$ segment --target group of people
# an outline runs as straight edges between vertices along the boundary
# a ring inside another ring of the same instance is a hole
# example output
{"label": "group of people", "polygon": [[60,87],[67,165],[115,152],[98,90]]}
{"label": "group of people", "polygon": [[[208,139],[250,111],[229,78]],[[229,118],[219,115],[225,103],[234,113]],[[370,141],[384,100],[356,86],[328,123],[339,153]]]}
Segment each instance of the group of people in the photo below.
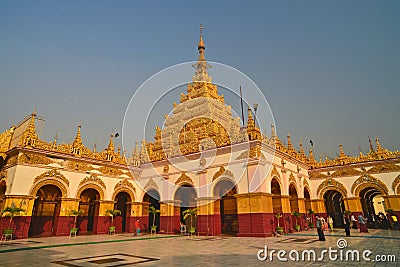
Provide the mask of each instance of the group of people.
{"label": "group of people", "polygon": [[[364,215],[360,214],[356,220],[353,214],[345,214],[343,217],[343,222],[345,230],[346,236],[350,236],[350,230],[351,226],[354,229],[358,229],[357,222],[358,220],[359,230],[360,228],[360,233],[368,233],[367,223],[367,219],[362,216]],[[330,231],[333,231],[333,219],[330,215],[329,217],[328,215],[327,222],[325,220],[322,216],[316,215],[316,226],[319,239],[319,241],[326,241],[325,237],[324,232],[329,227]]]}

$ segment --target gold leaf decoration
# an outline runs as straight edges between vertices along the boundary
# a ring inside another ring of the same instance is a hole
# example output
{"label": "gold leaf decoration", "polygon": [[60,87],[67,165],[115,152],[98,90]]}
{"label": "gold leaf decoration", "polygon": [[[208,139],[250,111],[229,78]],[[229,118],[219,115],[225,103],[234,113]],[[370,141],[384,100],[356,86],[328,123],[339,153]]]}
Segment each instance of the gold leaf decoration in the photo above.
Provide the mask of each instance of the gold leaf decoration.
{"label": "gold leaf decoration", "polygon": [[50,169],[52,170],[47,171],[44,173],[36,177],[35,177],[33,182],[34,184],[42,180],[49,179],[57,179],[62,180],[65,184],[69,185],[69,181],[65,176],[61,174],[61,172],[55,169]]}
{"label": "gold leaf decoration", "polygon": [[351,188],[351,192],[353,192],[353,194],[358,195],[359,191],[368,187],[372,187],[377,188],[377,187],[383,191],[383,193],[388,193],[388,189],[386,185],[379,179],[368,174],[364,174],[355,181],[354,182]]}
{"label": "gold leaf decoration", "polygon": [[145,189],[145,191],[147,191],[152,188],[157,189],[158,191],[158,187],[155,181],[151,178],[149,180],[144,187]]}
{"label": "gold leaf decoration", "polygon": [[182,174],[177,180],[175,183],[176,185],[183,184],[187,184],[194,185],[194,184],[191,178],[184,173],[182,173]]}
{"label": "gold leaf decoration", "polygon": [[318,187],[317,190],[317,194],[321,197],[319,198],[323,198],[322,193],[324,193],[329,190],[334,190],[339,191],[345,198],[347,195],[347,190],[345,186],[343,184],[332,178],[328,178],[322,182],[321,183]]}
{"label": "gold leaf decoration", "polygon": [[383,165],[378,165],[373,167],[367,171],[368,174],[373,173],[391,172],[400,171],[400,166],[399,166],[395,164],[381,164]]}
{"label": "gold leaf decoration", "polygon": [[90,171],[94,169],[90,164],[80,162],[72,161],[67,161],[65,164],[65,166],[66,168],[78,171],[84,171],[82,172]]}
{"label": "gold leaf decoration", "polygon": [[136,188],[133,186],[134,185],[127,180],[129,179],[125,179],[121,181],[120,181],[115,185],[114,190],[114,191],[118,191],[116,190],[123,188],[128,188],[135,192],[136,192]]}
{"label": "gold leaf decoration", "polygon": [[102,173],[108,175],[116,176],[120,176],[120,175],[124,174],[124,172],[116,168],[108,167],[104,166],[97,169]]}
{"label": "gold leaf decoration", "polygon": [[218,178],[225,172],[225,169],[222,165],[219,170],[214,174],[212,181],[216,180]]}
{"label": "gold leaf decoration", "polygon": [[100,185],[105,189],[106,189],[106,185],[105,185],[104,181],[95,174],[90,174],[92,175],[88,176],[81,180],[81,183],[80,181],[79,186],[81,186],[86,183],[95,183]]}
{"label": "gold leaf decoration", "polygon": [[344,169],[338,170],[331,174],[331,177],[336,177],[353,176],[360,175],[362,172],[352,168],[348,169]]}
{"label": "gold leaf decoration", "polygon": [[[396,188],[399,186],[400,182],[400,175],[398,175],[394,180],[392,184],[393,193],[394,192],[396,192]],[[399,188],[400,190],[400,187]]]}

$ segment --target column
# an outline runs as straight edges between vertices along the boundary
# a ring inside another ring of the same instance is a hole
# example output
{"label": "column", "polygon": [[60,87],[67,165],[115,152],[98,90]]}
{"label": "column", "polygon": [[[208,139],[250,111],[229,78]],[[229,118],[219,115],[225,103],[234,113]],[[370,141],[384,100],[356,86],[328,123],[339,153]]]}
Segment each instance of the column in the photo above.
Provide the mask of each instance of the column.
{"label": "column", "polygon": [[245,194],[236,194],[235,196],[237,200],[238,212],[238,217],[239,231],[238,236],[245,236],[262,237],[271,236],[274,231],[274,216],[272,206],[272,198],[271,194],[267,193],[247,193]]}
{"label": "column", "polygon": [[305,198],[298,198],[298,208],[299,208],[298,212],[300,213],[300,217],[298,218],[297,218],[299,226],[300,224],[301,229],[307,228],[308,227],[307,222],[305,216],[307,213],[306,205],[305,200]]}
{"label": "column", "polygon": [[282,212],[282,216],[280,219],[280,226],[284,228],[284,232],[286,233],[291,231],[294,227],[294,225],[292,221],[291,208],[290,201],[290,197],[288,196],[282,195],[280,196],[281,200]]}
{"label": "column", "polygon": [[105,212],[108,210],[113,210],[114,208],[115,201],[111,200],[100,200],[99,203],[99,211],[98,215],[95,216],[93,227],[93,233],[99,234],[103,234],[108,233],[108,227],[111,226],[111,217]]}
{"label": "column", "polygon": [[135,225],[136,220],[139,220],[139,224],[141,229],[141,233],[148,230],[149,222],[149,209],[150,203],[146,202],[132,202],[131,207],[131,215],[129,223],[130,224],[125,226],[128,232],[136,232]]}
{"label": "column", "polygon": [[180,205],[181,201],[177,200],[164,200],[163,203],[160,203],[160,233],[164,233],[168,234],[181,232],[180,231]]}
{"label": "column", "polygon": [[216,235],[221,234],[221,226],[220,207],[220,203],[218,199],[213,197],[214,198],[208,197],[201,198],[197,198],[197,206],[198,210],[197,223],[197,228],[196,230],[198,234],[203,235]]}
{"label": "column", "polygon": [[70,234],[70,228],[73,228],[74,221],[74,217],[70,215],[70,210],[74,210],[78,211],[79,207],[79,203],[80,199],[72,198],[60,198],[61,202],[60,212],[59,216],[55,219],[54,224],[54,228],[53,233],[57,236],[65,236]]}
{"label": "column", "polygon": [[393,221],[392,216],[397,216],[398,223],[400,220],[400,196],[398,195],[390,195],[388,196],[383,196],[385,202],[386,208],[387,211],[389,209],[393,211],[389,212],[388,213],[388,218],[392,226]]}

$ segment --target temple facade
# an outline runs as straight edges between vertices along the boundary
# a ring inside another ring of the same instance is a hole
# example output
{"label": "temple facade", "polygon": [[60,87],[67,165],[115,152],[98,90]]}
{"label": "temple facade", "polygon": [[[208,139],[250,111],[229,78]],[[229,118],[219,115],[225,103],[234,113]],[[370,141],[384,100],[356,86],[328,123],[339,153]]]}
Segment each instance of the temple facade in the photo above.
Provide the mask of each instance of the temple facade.
{"label": "temple facade", "polygon": [[[114,219],[117,232],[134,232],[134,221],[139,219],[142,230],[147,230],[153,223],[153,216],[148,214],[150,205],[160,210],[154,221],[159,233],[178,233],[185,209],[197,208],[197,216],[193,223],[198,234],[205,235],[230,234],[240,236],[267,237],[274,233],[278,224],[286,232],[294,231],[295,225],[300,225],[300,229],[306,229],[313,218],[312,213],[333,216],[335,227],[342,227],[344,212],[351,212],[356,215],[363,213],[373,221],[379,222],[379,213],[400,216],[400,152],[384,150],[377,137],[375,146],[371,141],[369,154],[348,157],[340,144],[339,149],[340,155],[335,159],[315,160],[311,149],[307,156],[300,142],[299,150],[295,149],[288,134],[285,146],[272,125],[270,136],[262,134],[256,122],[253,111],[248,107],[246,124],[241,127],[239,118],[235,118],[208,72],[209,66],[205,58],[205,46],[201,34],[198,46],[199,56],[195,67],[195,73],[185,93],[181,93],[179,104],[174,103],[171,115],[166,117],[162,128],[156,126],[154,140],[141,142],[140,150],[137,143],[129,158],[119,149],[115,149],[112,136],[107,148],[100,152],[87,148],[82,142],[80,125],[73,143],[59,144],[56,139],[49,143],[38,138],[36,126],[37,115],[35,111],[19,124],[0,134],[0,208],[19,207],[25,210],[14,218],[13,227],[17,237],[56,235],[68,235],[74,222],[71,211],[83,210],[83,214],[78,219],[79,233],[107,233],[111,220],[107,210],[120,210],[122,214]],[[3,217],[0,229],[8,228],[7,220]]]}

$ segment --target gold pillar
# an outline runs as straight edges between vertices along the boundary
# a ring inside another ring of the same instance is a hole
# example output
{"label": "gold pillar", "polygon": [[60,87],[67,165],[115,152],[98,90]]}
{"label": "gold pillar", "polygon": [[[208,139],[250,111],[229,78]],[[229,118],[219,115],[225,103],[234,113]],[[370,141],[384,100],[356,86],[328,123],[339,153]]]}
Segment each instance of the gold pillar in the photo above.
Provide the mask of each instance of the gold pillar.
{"label": "gold pillar", "polygon": [[110,216],[105,212],[108,210],[113,210],[114,208],[115,201],[109,200],[100,200],[99,203],[100,203],[99,208],[99,216]]}
{"label": "gold pillar", "polygon": [[281,201],[282,209],[282,213],[291,213],[290,199],[289,196],[287,196],[281,195]]}
{"label": "gold pillar", "polygon": [[69,216],[70,211],[73,210],[77,210],[78,212],[80,199],[72,198],[61,198],[61,203],[60,216]]}
{"label": "gold pillar", "polygon": [[[197,198],[196,201],[197,201],[198,215],[209,215],[218,214],[215,212],[220,210],[219,209],[219,200],[215,198],[205,197],[203,198]],[[216,211],[216,208],[218,205],[218,209]]]}
{"label": "gold pillar", "polygon": [[361,205],[360,197],[350,197],[348,198],[344,198],[345,209],[348,211],[353,212],[363,212],[362,203]]}
{"label": "gold pillar", "polygon": [[148,213],[150,203],[146,202],[132,202],[131,205],[131,215],[137,217],[147,216],[149,215],[149,211]]}
{"label": "gold pillar", "polygon": [[393,209],[393,211],[400,211],[400,196],[398,195],[390,195],[388,196],[383,196],[386,205],[386,209]]}
{"label": "gold pillar", "polygon": [[297,199],[298,203],[298,212],[301,213],[307,213],[305,199],[303,198],[299,198]]}
{"label": "gold pillar", "polygon": [[311,209],[316,213],[326,213],[326,209],[324,200],[322,199],[312,199],[311,202]]}
{"label": "gold pillar", "polygon": [[237,194],[235,196],[237,200],[237,213],[239,214],[258,213],[273,213],[272,199],[272,195],[268,193],[264,193],[258,192],[257,193],[253,193]]}

